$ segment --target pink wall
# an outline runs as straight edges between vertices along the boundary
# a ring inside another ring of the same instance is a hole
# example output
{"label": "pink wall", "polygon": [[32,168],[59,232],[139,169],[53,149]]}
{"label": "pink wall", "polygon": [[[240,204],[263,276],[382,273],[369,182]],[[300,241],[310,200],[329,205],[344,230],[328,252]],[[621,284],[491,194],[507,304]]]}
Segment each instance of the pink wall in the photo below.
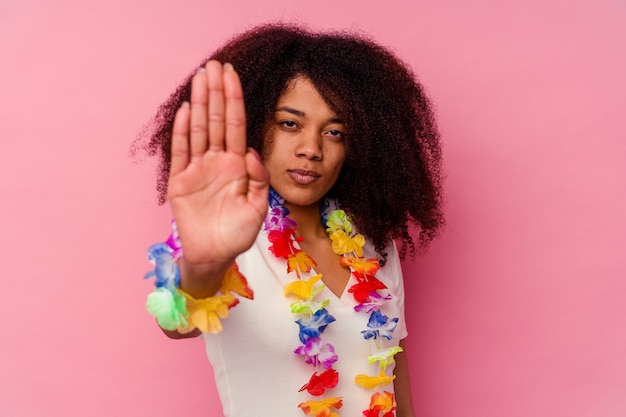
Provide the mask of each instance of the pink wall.
{"label": "pink wall", "polygon": [[626,155],[626,53],[626,8],[621,0],[580,1],[356,1],[326,0],[306,3],[277,0],[261,5],[259,1],[37,1],[3,0],[0,5],[1,197],[4,265],[0,295],[0,417],[216,416],[217,399],[200,340],[177,342],[164,339],[142,306],[150,285],[140,279],[147,268],[145,248],[167,234],[168,209],[155,206],[152,162],[135,165],[128,158],[128,145],[158,104],[203,55],[235,32],[256,23],[282,18],[306,22],[316,28],[361,29],[394,48],[418,71],[436,103],[445,140],[448,228],[427,254],[405,265],[409,295],[409,346],[416,410],[419,417],[623,417],[626,413],[626,237],[625,159]]}

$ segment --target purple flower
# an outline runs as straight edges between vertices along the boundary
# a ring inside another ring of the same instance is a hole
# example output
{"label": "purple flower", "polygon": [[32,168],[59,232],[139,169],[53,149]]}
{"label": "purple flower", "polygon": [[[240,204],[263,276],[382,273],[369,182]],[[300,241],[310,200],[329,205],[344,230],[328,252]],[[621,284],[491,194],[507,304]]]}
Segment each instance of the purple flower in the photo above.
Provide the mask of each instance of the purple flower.
{"label": "purple flower", "polygon": [[306,343],[307,339],[317,337],[325,330],[326,326],[336,320],[333,316],[329,315],[327,310],[324,308],[317,311],[310,318],[303,318],[296,321],[300,328],[299,336],[301,343]]}
{"label": "purple flower", "polygon": [[377,291],[372,291],[368,297],[369,301],[356,305],[353,309],[357,312],[362,312],[371,313],[382,305],[387,301],[392,299],[392,296],[389,294],[385,296],[380,295]]}
{"label": "purple flower", "polygon": [[182,256],[182,245],[175,220],[171,221],[172,232],[165,243],[172,249],[172,256],[174,260],[179,260]]}
{"label": "purple flower", "polygon": [[264,230],[266,231],[291,229],[295,229],[298,225],[293,220],[287,217],[288,211],[287,207],[281,206],[277,206],[270,209],[264,220]]}
{"label": "purple flower", "polygon": [[305,356],[305,362],[316,366],[320,364],[326,369],[330,369],[335,362],[337,361],[338,357],[334,351],[334,347],[329,343],[325,343],[318,337],[310,337],[305,343],[294,350],[294,353]]}
{"label": "purple flower", "polygon": [[380,310],[375,310],[370,316],[367,327],[374,330],[367,330],[362,332],[364,339],[368,339],[372,338],[376,339],[379,337],[383,337],[389,340],[393,339],[391,334],[395,329],[399,320],[398,318],[394,318],[389,321],[389,318],[381,313]]}

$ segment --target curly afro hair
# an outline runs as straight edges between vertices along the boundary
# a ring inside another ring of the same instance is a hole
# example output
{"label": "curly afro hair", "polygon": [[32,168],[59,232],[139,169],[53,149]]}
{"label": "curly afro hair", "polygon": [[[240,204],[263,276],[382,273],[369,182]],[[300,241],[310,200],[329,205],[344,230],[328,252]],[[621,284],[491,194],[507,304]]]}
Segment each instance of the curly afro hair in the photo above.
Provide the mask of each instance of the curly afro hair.
{"label": "curly afro hair", "polygon": [[[305,76],[310,79],[331,108],[347,123],[347,157],[338,180],[329,195],[339,198],[341,207],[351,215],[358,230],[371,240],[384,261],[384,248],[393,238],[402,240],[401,257],[409,250],[414,254],[416,247],[411,235],[414,230],[418,234],[419,244],[425,246],[434,238],[444,223],[441,189],[441,153],[440,138],[431,106],[423,88],[409,68],[390,51],[362,36],[343,32],[315,33],[301,27],[283,24],[270,24],[254,28],[235,37],[202,62],[212,59],[233,64],[242,81],[247,119],[248,145],[262,154],[267,121],[273,115],[276,102],[294,76]],[[157,186],[160,205],[166,201],[170,159],[170,140],[175,113],[184,101],[190,101],[191,73],[159,109],[152,122],[140,138],[140,147],[160,159]]]}

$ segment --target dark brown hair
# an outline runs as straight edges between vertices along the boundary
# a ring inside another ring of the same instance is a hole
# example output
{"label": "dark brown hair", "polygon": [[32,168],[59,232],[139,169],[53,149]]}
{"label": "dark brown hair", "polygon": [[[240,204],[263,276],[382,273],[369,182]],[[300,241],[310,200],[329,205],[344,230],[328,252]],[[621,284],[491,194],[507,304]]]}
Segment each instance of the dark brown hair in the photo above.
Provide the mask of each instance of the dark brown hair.
{"label": "dark brown hair", "polygon": [[[337,182],[329,194],[338,198],[342,208],[351,214],[358,230],[374,243],[377,250],[384,257],[383,249],[393,238],[402,240],[402,256],[408,248],[413,254],[415,245],[411,235],[412,225],[416,227],[420,244],[426,244],[433,239],[443,224],[441,185],[441,158],[440,139],[431,107],[423,88],[410,69],[391,52],[363,36],[345,33],[314,33],[297,26],[272,24],[254,28],[232,39],[203,62],[212,59],[232,63],[239,74],[243,87],[247,119],[248,146],[262,153],[265,123],[273,115],[275,104],[291,79],[298,75],[304,75],[310,79],[333,110],[347,122],[347,157]],[[157,188],[161,205],[166,201],[170,159],[170,141],[175,111],[190,98],[191,73],[159,109],[153,121],[136,144],[160,160]]]}

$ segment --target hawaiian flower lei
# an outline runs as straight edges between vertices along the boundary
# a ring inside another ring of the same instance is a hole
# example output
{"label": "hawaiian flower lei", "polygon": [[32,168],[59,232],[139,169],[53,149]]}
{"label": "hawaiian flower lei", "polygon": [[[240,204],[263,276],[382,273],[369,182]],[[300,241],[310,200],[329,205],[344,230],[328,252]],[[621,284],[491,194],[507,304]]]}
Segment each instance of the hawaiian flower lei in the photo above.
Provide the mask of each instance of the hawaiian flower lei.
{"label": "hawaiian flower lei", "polygon": [[[332,344],[324,341],[321,336],[327,326],[337,320],[325,309],[330,303],[329,299],[317,300],[317,296],[324,287],[320,273],[304,280],[302,274],[309,271],[316,266],[315,261],[298,247],[303,237],[296,237],[297,224],[287,216],[288,210],[284,205],[284,200],[271,188],[270,193],[270,209],[264,224],[264,230],[268,231],[269,249],[276,257],[287,259],[287,273],[295,273],[298,279],[284,286],[284,295],[297,299],[291,305],[291,312],[298,316],[299,338],[302,344],[294,350],[294,354],[301,355],[305,362],[316,368],[309,380],[299,389],[319,398],[337,385],[339,376],[333,365],[339,359]],[[364,237],[354,231],[351,221],[343,210],[331,210],[331,204],[327,203],[323,208],[322,218],[325,223],[335,253],[342,256],[340,264],[349,268],[358,282],[348,289],[358,303],[354,310],[368,316],[366,329],[361,332],[363,339],[371,341],[373,354],[366,358],[370,364],[379,362],[379,374],[374,376],[359,374],[354,379],[356,384],[369,390],[378,389],[371,397],[369,408],[362,413],[367,417],[394,417],[396,408],[394,394],[383,390],[383,386],[390,384],[396,377],[387,375],[386,368],[394,362],[394,355],[403,350],[400,346],[385,347],[383,339],[390,341],[399,319],[395,318],[390,319],[381,313],[380,307],[393,297],[389,294],[379,294],[388,287],[374,276],[380,268],[378,258],[363,258]],[[298,406],[305,414],[317,417],[339,417],[335,411],[343,406],[341,396],[322,399],[305,401]],[[324,370],[318,374],[321,366]]]}
{"label": "hawaiian flower lei", "polygon": [[238,304],[239,300],[234,294],[253,300],[253,292],[248,286],[246,278],[240,273],[235,262],[228,270],[223,279],[221,287],[217,295],[203,299],[196,299],[179,288],[180,278],[180,271],[176,262],[182,257],[182,247],[176,226],[176,222],[172,221],[172,232],[166,242],[153,244],[148,250],[148,260],[155,265],[155,269],[145,274],[144,278],[150,278],[155,277],[155,290],[147,296],[146,307],[147,311],[156,318],[160,327],[166,330],[177,330],[181,333],[187,333],[197,328],[204,333],[218,333],[222,330],[221,319],[228,317],[228,310]]}

